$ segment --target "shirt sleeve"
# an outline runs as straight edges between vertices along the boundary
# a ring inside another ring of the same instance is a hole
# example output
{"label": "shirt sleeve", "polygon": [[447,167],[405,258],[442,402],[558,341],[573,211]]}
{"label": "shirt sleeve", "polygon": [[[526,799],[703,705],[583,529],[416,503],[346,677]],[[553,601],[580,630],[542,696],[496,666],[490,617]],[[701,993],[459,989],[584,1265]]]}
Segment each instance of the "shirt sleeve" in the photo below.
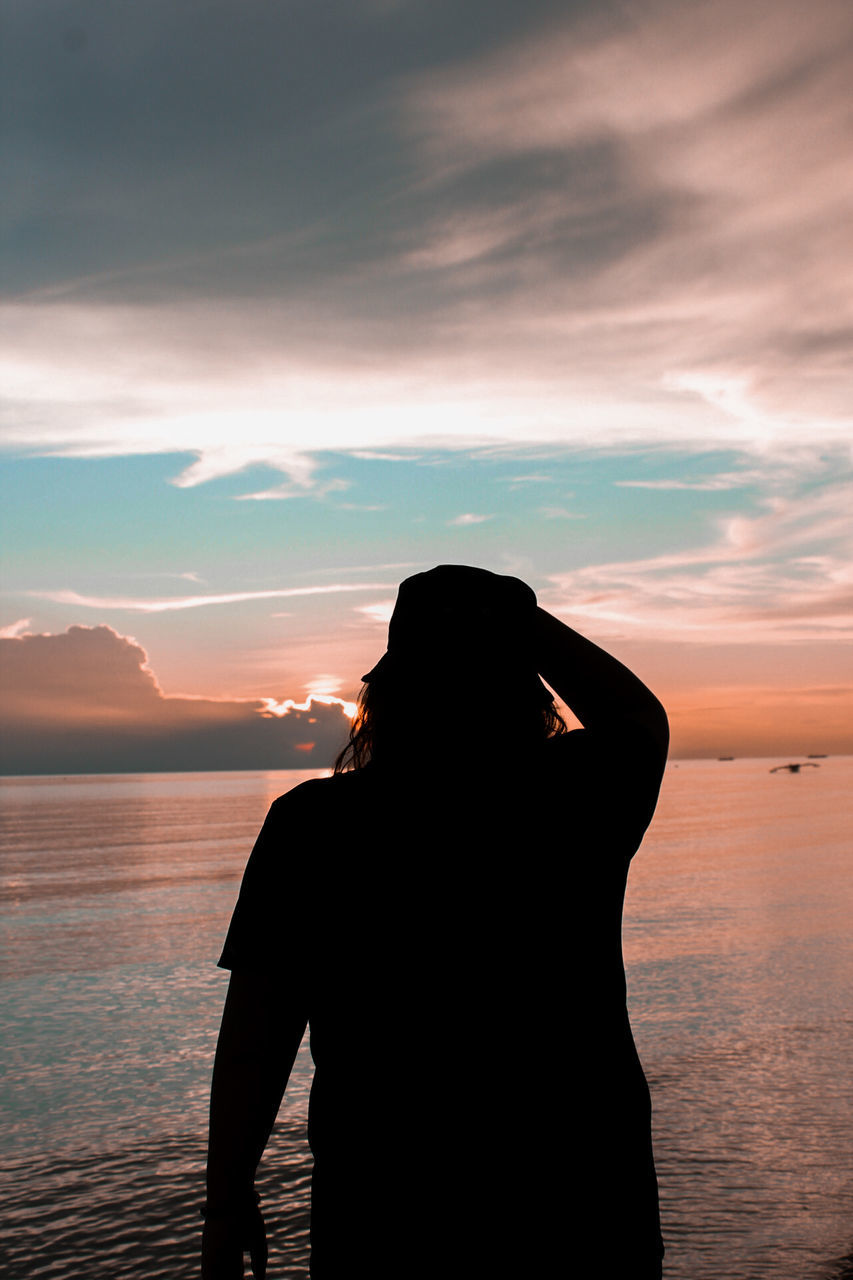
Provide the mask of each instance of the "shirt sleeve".
{"label": "shirt sleeve", "polygon": [[312,850],[306,837],[308,824],[304,797],[297,794],[304,788],[298,787],[272,804],[249,858],[218,966],[228,969],[255,969],[271,973],[301,967],[306,953],[310,906],[309,876]]}

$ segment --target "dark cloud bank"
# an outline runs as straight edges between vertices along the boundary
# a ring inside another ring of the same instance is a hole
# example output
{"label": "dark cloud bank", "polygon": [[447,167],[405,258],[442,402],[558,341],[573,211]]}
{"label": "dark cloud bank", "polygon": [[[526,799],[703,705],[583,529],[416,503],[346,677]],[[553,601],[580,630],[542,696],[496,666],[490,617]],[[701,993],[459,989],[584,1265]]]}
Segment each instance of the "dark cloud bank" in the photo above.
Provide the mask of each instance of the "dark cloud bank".
{"label": "dark cloud bank", "polygon": [[[369,0],[240,0],[147,0],[145,5],[100,6],[88,0],[47,0],[38,6],[14,5],[7,16],[5,71],[10,286],[17,291],[43,287],[71,277],[107,273],[277,235],[297,237],[270,281],[270,262],[206,260],[200,273],[171,263],[163,279],[136,283],[143,294],[274,292],[380,255],[423,201],[408,206],[407,195],[418,182],[409,139],[399,128],[399,98],[403,79],[448,67],[516,37],[540,21],[590,9],[590,2],[472,0],[464,7],[441,0],[391,4]],[[91,284],[115,298],[109,278]],[[125,279],[117,291],[125,298],[134,285]]]}
{"label": "dark cloud bank", "polygon": [[330,766],[345,740],[350,723],[339,706],[312,703],[307,711],[294,710],[279,718],[264,712],[264,702],[223,701],[165,696],[148,666],[145,651],[134,641],[103,625],[95,627],[72,626],[65,633],[0,639],[0,703],[4,728],[0,746],[0,774],[43,774],[305,768]]}

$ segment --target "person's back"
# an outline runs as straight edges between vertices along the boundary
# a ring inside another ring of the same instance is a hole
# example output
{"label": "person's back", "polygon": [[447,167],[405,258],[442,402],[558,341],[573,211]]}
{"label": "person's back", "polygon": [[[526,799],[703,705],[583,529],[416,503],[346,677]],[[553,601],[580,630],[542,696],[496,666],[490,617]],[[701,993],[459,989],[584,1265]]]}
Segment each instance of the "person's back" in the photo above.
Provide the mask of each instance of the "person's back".
{"label": "person's back", "polygon": [[647,1088],[628,1026],[621,947],[621,914],[628,865],[654,809],[663,756],[643,726],[629,719],[619,729],[575,731],[514,751],[511,742],[488,763],[492,742],[479,742],[468,767],[381,753],[363,767],[301,786],[274,804],[250,863],[222,962],[230,967],[260,965],[288,1000],[297,988],[309,1023],[315,1074],[310,1103],[309,1138],[315,1161],[312,1186],[311,1271],[316,1280],[340,1280],[356,1271],[393,1279],[533,1275],[562,1258],[566,1274],[585,1278],[593,1264],[636,1278],[659,1274],[660,1243]]}

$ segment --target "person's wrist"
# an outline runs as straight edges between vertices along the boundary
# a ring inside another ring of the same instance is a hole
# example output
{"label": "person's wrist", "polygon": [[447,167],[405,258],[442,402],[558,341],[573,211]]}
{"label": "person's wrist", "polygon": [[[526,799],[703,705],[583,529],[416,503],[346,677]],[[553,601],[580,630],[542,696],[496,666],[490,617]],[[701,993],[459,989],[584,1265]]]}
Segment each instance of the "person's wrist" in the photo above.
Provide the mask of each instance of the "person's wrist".
{"label": "person's wrist", "polygon": [[260,1209],[260,1197],[253,1187],[244,1194],[236,1197],[209,1197],[199,1208],[199,1213],[206,1223],[217,1224],[230,1224],[242,1222]]}

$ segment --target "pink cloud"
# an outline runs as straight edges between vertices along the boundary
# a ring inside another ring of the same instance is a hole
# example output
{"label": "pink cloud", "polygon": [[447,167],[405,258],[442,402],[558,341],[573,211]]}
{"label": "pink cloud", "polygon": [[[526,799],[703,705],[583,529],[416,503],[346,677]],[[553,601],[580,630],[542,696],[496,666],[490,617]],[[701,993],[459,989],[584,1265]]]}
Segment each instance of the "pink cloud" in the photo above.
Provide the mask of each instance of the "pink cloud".
{"label": "pink cloud", "polygon": [[[310,698],[303,704],[264,698],[242,700],[171,696],[164,693],[148,664],[146,652],[137,642],[104,625],[93,627],[74,626],[58,635],[30,635],[0,639],[3,678],[0,693],[5,731],[0,748],[0,773],[102,772],[282,768],[330,765],[346,738],[350,723],[341,700],[332,697]],[[282,709],[270,715],[269,702]]]}
{"label": "pink cloud", "polygon": [[657,642],[686,641],[703,644],[712,636],[715,644],[757,644],[765,647],[821,639],[832,642],[853,640],[853,543],[849,514],[853,506],[853,485],[839,483],[810,494],[768,499],[763,513],[753,517],[737,515],[719,521],[717,541],[645,559],[589,565],[551,578],[551,588],[541,593],[543,603],[559,612],[583,619],[600,634],[654,638]]}

